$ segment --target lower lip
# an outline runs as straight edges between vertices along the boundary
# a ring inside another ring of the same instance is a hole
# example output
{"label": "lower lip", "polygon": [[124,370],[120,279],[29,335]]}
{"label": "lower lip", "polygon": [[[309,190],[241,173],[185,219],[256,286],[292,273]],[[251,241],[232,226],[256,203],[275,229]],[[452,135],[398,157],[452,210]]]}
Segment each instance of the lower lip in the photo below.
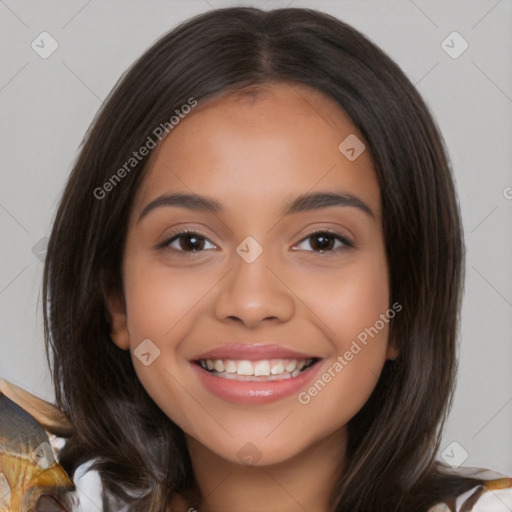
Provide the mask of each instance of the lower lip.
{"label": "lower lip", "polygon": [[210,392],[226,401],[238,404],[258,404],[269,403],[291,395],[297,393],[313,379],[320,369],[322,361],[320,360],[312,366],[303,371],[296,377],[280,380],[255,382],[257,381],[241,381],[217,377],[197,364],[192,362],[192,365],[202,383]]}

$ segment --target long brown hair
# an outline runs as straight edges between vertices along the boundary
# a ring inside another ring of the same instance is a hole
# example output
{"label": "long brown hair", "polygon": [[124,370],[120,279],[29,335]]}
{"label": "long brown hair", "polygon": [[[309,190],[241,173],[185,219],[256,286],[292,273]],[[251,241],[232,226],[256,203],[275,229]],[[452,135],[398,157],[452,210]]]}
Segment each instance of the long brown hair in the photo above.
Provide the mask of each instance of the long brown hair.
{"label": "long brown hair", "polygon": [[149,166],[146,156],[106,193],[96,193],[161,124],[168,123],[172,114],[192,97],[200,103],[219,95],[275,81],[309,85],[337,102],[364,136],[370,148],[381,193],[383,226],[390,279],[390,302],[399,302],[403,308],[390,324],[389,337],[399,350],[398,360],[387,362],[371,398],[348,424],[348,448],[344,467],[330,498],[333,512],[424,511],[445,497],[464,492],[481,481],[449,475],[445,467],[434,459],[453,391],[464,255],[459,208],[443,139],[420,95],[395,63],[361,33],[333,17],[315,10],[291,8],[266,11],[253,8],[224,8],[196,16],[162,37],[134,63],[114,88],[90,127],[58,207],[45,263],[43,287],[45,338],[48,357],[53,373],[57,404],[72,421],[76,431],[61,454],[61,463],[70,474],[84,461],[94,459],[105,489],[105,507],[131,502],[129,511],[164,511],[176,493],[190,491],[194,507],[200,502],[182,430],[156,406],[137,379],[129,352],[118,349],[110,337],[109,319],[104,300],[106,290],[123,290],[121,267],[129,214],[135,193]]}

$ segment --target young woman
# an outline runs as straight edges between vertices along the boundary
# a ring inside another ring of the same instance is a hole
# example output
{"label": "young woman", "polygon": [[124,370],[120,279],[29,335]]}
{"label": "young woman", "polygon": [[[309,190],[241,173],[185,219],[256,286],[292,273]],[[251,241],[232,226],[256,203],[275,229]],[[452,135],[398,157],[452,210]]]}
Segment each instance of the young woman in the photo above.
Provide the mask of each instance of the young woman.
{"label": "young woman", "polygon": [[75,428],[60,456],[60,462],[69,475],[88,460],[101,477],[105,510],[147,511],[196,510],[200,512],[265,511],[365,512],[449,510],[477,510],[490,495],[504,512],[511,497],[510,480],[461,475],[434,459],[452,394],[456,363],[456,342],[463,271],[463,243],[456,195],[442,139],[421,97],[396,64],[362,34],[331,16],[313,10],[229,8],[198,15],[163,37],[136,62],[116,86],[93,123],[64,192],[49,243],[44,276],[45,332],[58,403]]}

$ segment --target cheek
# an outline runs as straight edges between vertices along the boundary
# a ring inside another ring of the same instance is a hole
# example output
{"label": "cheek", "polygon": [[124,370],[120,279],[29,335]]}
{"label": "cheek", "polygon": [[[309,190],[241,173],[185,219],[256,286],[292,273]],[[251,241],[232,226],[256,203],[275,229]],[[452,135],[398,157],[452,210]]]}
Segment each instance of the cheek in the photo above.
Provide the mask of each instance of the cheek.
{"label": "cheek", "polygon": [[331,310],[323,316],[323,320],[335,332],[330,334],[333,350],[324,367],[316,379],[299,395],[298,400],[304,410],[302,416],[304,423],[302,428],[307,430],[321,428],[325,435],[347,424],[362,408],[374,390],[385,362],[389,327],[387,322],[382,319],[382,314],[388,320],[387,293],[379,294],[371,285],[367,288],[357,287],[356,291],[347,286],[347,295],[339,293],[337,304],[331,303]]}
{"label": "cheek", "polygon": [[368,328],[372,327],[379,319],[381,314],[385,314],[389,306],[387,281],[385,275],[369,269],[365,271],[353,272],[344,278],[342,284],[338,287],[338,291],[333,291],[332,304],[328,311],[329,315],[328,322],[333,325],[333,330],[340,335],[340,341],[344,345],[355,339]]}
{"label": "cheek", "polygon": [[[337,273],[320,280],[310,280],[309,285],[308,303],[317,315],[316,324],[330,340],[333,349],[326,366],[311,388],[305,390],[301,403],[309,408],[309,412],[316,418],[326,416],[326,411],[331,411],[331,417],[325,421],[330,425],[345,424],[359,411],[371,394],[377,382],[386,359],[387,344],[390,319],[395,315],[395,311],[390,311],[387,267],[383,256],[377,250],[375,256],[364,259],[355,260],[353,264],[341,267]],[[306,287],[302,293],[306,293]]]}
{"label": "cheek", "polygon": [[208,272],[202,271],[185,272],[181,270],[175,270],[140,258],[131,262],[127,262],[125,269],[126,285],[128,328],[130,333],[132,347],[142,339],[149,338],[165,344],[166,349],[180,338],[176,334],[182,330],[182,325],[186,325],[187,318],[196,310],[209,290],[218,280]]}
{"label": "cheek", "polygon": [[[314,312],[317,319],[317,325],[332,342],[340,354],[349,348],[352,340],[356,339],[358,335],[374,325],[389,308],[389,287],[386,262],[381,251],[377,250],[373,253],[369,253],[363,257],[355,257],[352,261],[342,262],[339,268],[324,274],[304,275],[303,279],[295,281],[302,283],[298,293],[308,307]],[[379,321],[379,330],[383,331],[379,336],[380,341],[387,337],[387,324],[383,328]]]}
{"label": "cheek", "polygon": [[[186,410],[187,403],[178,402],[183,394],[178,375],[186,364],[181,357],[180,346],[193,329],[198,317],[207,315],[208,293],[219,281],[219,277],[206,270],[187,272],[175,270],[141,257],[126,260],[124,269],[128,327],[133,364],[138,377],[144,388],[160,407],[173,419],[177,411]],[[136,356],[142,353],[150,353],[150,357],[142,358]],[[145,348],[143,352],[139,348],[149,346],[149,351]],[[173,401],[168,400],[170,395],[174,397]],[[175,400],[178,405],[170,406]]]}

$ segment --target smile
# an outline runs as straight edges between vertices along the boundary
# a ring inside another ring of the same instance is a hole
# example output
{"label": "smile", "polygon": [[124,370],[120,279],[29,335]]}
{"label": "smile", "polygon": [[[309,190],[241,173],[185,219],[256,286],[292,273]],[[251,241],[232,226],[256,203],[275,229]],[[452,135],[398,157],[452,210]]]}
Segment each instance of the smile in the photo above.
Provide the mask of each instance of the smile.
{"label": "smile", "polygon": [[256,361],[228,359],[202,359],[197,362],[201,367],[217,377],[241,381],[271,381],[289,379],[294,378],[318,361],[318,358],[300,359],[265,359]]}
{"label": "smile", "polygon": [[205,390],[223,400],[234,404],[257,405],[269,403],[295,395],[303,389],[319,374],[326,363],[327,359],[316,357],[274,357],[267,359],[252,356],[252,359],[219,357],[202,357],[191,361],[191,366]]}

